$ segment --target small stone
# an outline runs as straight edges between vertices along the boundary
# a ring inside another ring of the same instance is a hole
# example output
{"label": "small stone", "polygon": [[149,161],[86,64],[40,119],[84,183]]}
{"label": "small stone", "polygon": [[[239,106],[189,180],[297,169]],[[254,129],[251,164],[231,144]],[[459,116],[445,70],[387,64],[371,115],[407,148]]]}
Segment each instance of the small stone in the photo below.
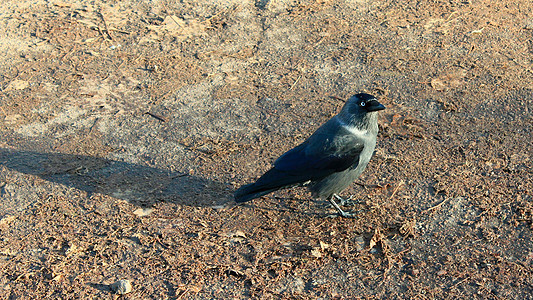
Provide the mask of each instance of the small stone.
{"label": "small stone", "polygon": [[531,19],[527,19],[524,23],[524,28],[528,30],[533,30],[533,18],[529,18]]}
{"label": "small stone", "polygon": [[354,240],[355,244],[355,247],[356,251],[360,252],[361,251],[365,248],[366,243],[363,236],[357,236]]}
{"label": "small stone", "polygon": [[116,293],[121,295],[124,294],[130,293],[132,289],[132,286],[129,280],[118,280],[118,281],[114,283],[111,285],[111,289]]}

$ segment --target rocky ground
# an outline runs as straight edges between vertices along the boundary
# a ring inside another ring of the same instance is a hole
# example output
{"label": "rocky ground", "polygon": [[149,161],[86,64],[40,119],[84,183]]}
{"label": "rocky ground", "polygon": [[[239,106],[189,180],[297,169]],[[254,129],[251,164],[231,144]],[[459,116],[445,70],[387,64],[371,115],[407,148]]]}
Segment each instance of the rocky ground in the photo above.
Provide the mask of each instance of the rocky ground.
{"label": "rocky ground", "polygon": [[[113,283],[123,279],[130,282],[132,291],[119,297],[126,299],[228,299],[232,298],[291,299],[533,299],[533,177],[532,162],[533,2],[524,1],[291,1],[86,1],[4,1],[0,5],[0,91],[0,299],[118,298]],[[324,202],[313,201],[302,187],[275,193],[233,208],[232,191],[262,174],[280,154],[298,144],[341,108],[342,100],[358,92],[373,93],[388,109],[381,112],[378,145],[372,161],[360,180],[342,194],[361,201],[349,209],[358,212],[356,219],[332,218],[335,210]]]}

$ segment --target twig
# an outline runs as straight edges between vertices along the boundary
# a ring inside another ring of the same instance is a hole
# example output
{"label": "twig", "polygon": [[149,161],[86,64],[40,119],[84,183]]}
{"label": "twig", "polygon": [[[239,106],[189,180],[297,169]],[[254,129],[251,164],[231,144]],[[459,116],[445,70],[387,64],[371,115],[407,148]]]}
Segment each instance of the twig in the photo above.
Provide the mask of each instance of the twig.
{"label": "twig", "polygon": [[446,202],[450,199],[448,198],[450,197],[446,198],[438,204],[423,211],[421,212],[428,212],[432,210],[436,209],[440,207]]}
{"label": "twig", "polygon": [[189,287],[187,287],[183,293],[177,298],[176,297],[177,300],[182,299],[189,290]]}
{"label": "twig", "polygon": [[177,21],[179,20],[176,20],[176,16],[172,15],[170,15],[170,17],[174,23],[180,27],[181,29],[182,25]]}
{"label": "twig", "polygon": [[113,31],[124,34],[130,34],[130,32],[122,30],[117,29],[117,28],[112,27],[108,29],[110,30],[108,31]]}
{"label": "twig", "polygon": [[89,129],[89,131],[86,137],[86,138],[92,133],[93,129],[99,120],[99,118],[97,117],[92,125]]}
{"label": "twig", "polygon": [[60,59],[62,61],[69,55],[74,52],[74,51],[76,47],[77,46],[73,46],[70,50],[63,55]]}
{"label": "twig", "polygon": [[6,118],[8,116],[5,110],[0,106],[1,111],[2,111]]}
{"label": "twig", "polygon": [[168,121],[165,117],[149,112],[144,113],[147,114],[163,122],[167,122]]}
{"label": "twig", "polygon": [[469,279],[469,277],[467,277],[463,279],[458,281],[458,282],[453,285],[453,287],[456,287],[460,284]]}
{"label": "twig", "polygon": [[104,40],[105,41],[107,41],[108,40],[99,26],[96,27],[96,28]]}
{"label": "twig", "polygon": [[400,181],[395,189],[389,199],[389,201],[393,198],[399,189],[401,185],[402,186],[404,184],[403,180],[401,181]]}
{"label": "twig", "polygon": [[344,102],[347,102],[345,100],[339,97],[330,95],[329,98]]}
{"label": "twig", "polygon": [[298,82],[301,78],[303,76],[300,75],[295,81],[289,89],[290,90],[292,90],[294,87]]}
{"label": "twig", "polygon": [[383,188],[385,187],[379,184],[369,184],[369,185],[362,183],[358,182],[354,182],[355,184],[360,186],[364,188],[370,187],[373,188]]}
{"label": "twig", "polygon": [[105,31],[110,39],[113,41],[114,41],[114,39],[107,25],[107,23],[105,19],[103,14],[100,12],[97,13],[100,15],[100,16],[102,20],[104,25]]}

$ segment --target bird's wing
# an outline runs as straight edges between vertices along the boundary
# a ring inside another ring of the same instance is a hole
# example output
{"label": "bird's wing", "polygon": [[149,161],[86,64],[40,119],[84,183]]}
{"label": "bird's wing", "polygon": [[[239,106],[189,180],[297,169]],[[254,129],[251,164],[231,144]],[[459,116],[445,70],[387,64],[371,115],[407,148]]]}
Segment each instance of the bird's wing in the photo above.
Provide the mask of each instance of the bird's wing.
{"label": "bird's wing", "polygon": [[[352,138],[347,138],[341,143],[342,147],[337,146],[341,144],[332,142],[327,139],[323,139],[321,147],[317,147],[310,148],[307,141],[300,145],[290,150],[275,161],[274,165],[274,169],[285,173],[290,176],[295,180],[302,182],[321,179],[336,172],[340,172],[352,167],[356,167],[359,161],[359,156],[365,146],[362,141]],[[316,146],[316,140],[311,142]]]}
{"label": "bird's wing", "polygon": [[344,130],[339,127],[326,127],[327,131],[319,129],[307,140],[303,143],[285,153],[275,161],[274,167],[261,176],[255,183],[241,187],[235,194],[235,198],[237,202],[244,202],[261,196],[276,190],[301,184],[311,181],[318,181],[334,173],[343,171],[351,167],[356,168],[359,162],[359,157],[364,147],[364,141]]}

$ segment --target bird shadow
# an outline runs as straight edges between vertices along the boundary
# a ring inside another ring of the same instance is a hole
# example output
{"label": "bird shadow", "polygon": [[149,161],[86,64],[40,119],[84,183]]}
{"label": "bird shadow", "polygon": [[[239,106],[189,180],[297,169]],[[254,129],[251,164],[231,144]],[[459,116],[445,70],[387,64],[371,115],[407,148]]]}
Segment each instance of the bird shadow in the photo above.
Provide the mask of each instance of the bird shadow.
{"label": "bird shadow", "polygon": [[45,180],[81,190],[89,194],[98,193],[125,200],[135,205],[148,208],[158,202],[169,202],[181,205],[201,207],[210,207],[224,205],[232,202],[232,187],[228,184],[186,174],[98,157],[57,153],[48,153],[0,148],[0,165],[12,170],[26,174],[37,176]]}

